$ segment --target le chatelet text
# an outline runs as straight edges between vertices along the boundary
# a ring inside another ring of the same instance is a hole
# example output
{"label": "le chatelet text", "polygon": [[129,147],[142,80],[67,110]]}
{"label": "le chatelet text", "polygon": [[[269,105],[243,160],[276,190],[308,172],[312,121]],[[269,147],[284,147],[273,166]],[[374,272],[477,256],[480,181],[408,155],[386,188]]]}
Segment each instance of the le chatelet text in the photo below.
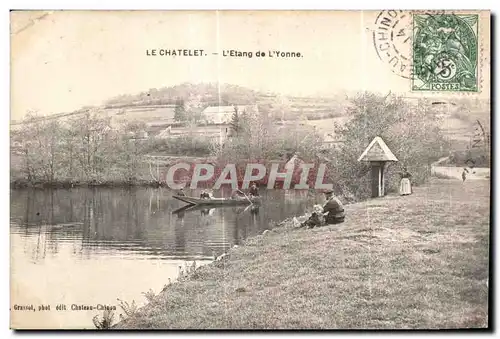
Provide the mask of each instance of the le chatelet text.
{"label": "le chatelet text", "polygon": [[194,57],[201,56],[206,56],[205,50],[201,49],[147,49],[146,51],[146,55],[149,56],[183,56],[187,57],[196,56]]}

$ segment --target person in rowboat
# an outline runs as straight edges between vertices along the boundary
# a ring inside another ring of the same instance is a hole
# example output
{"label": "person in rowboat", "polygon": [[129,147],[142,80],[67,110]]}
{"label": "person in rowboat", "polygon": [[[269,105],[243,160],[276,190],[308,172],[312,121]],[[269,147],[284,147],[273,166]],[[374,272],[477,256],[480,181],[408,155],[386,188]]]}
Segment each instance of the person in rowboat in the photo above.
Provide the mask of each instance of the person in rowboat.
{"label": "person in rowboat", "polygon": [[241,200],[245,199],[245,198],[240,190],[234,190],[231,195],[231,199],[236,200]]}
{"label": "person in rowboat", "polygon": [[259,196],[259,192],[256,184],[254,181],[251,186],[249,190],[249,194],[251,197],[255,197]]}
{"label": "person in rowboat", "polygon": [[186,196],[185,192],[184,192],[183,188],[181,188],[178,193],[179,196]]}

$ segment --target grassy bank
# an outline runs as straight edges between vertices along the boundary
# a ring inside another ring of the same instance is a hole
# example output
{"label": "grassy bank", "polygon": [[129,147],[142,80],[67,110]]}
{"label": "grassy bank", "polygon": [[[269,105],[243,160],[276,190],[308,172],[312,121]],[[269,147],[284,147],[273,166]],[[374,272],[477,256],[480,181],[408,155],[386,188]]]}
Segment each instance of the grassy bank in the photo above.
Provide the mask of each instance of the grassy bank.
{"label": "grassy bank", "polygon": [[171,285],[149,304],[118,325],[117,328],[167,328],[192,329],[337,328],[343,329],[362,328],[456,328],[485,327],[488,323],[489,181],[462,182],[453,180],[433,180],[426,186],[416,188],[414,194],[406,197],[392,196],[347,206],[347,218],[345,224],[312,229],[296,229],[289,223],[247,241],[244,246],[233,248],[225,259],[200,268],[184,282]]}

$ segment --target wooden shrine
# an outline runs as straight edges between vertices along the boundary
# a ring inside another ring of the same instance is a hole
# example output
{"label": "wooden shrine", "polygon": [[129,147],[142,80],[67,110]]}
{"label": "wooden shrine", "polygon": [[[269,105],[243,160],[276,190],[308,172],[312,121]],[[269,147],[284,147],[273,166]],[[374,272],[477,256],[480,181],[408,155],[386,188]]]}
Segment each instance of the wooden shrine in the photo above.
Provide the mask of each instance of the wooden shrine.
{"label": "wooden shrine", "polygon": [[387,162],[398,162],[398,160],[382,139],[377,136],[371,142],[358,159],[358,161],[363,161],[370,162],[371,168],[371,177],[372,197],[382,197],[385,195],[385,191],[384,170]]}

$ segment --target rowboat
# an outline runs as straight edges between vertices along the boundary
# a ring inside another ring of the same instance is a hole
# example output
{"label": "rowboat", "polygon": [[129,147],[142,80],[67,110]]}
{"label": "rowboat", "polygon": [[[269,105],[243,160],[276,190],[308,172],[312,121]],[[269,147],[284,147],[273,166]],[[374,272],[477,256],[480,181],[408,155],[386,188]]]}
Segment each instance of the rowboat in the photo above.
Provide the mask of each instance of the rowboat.
{"label": "rowboat", "polygon": [[260,197],[244,198],[233,199],[229,198],[200,198],[184,196],[172,196],[176,199],[191,205],[215,205],[213,206],[220,205],[243,205],[256,204],[260,203]]}

